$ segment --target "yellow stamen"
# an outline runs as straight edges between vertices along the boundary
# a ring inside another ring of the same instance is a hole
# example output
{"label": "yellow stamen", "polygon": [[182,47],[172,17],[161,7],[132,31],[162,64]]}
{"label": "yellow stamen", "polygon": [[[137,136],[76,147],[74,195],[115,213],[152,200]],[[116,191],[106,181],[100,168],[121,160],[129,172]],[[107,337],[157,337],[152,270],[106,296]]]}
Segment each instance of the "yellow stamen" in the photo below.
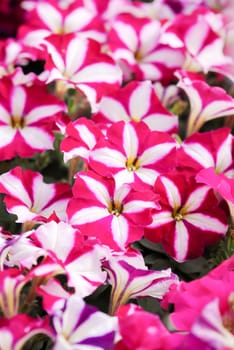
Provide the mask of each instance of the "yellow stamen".
{"label": "yellow stamen", "polygon": [[12,116],[11,119],[11,127],[15,129],[23,129],[25,126],[25,120],[19,116]]}
{"label": "yellow stamen", "polygon": [[140,167],[140,163],[138,159],[139,158],[129,158],[128,160],[127,158],[126,164],[125,162],[126,167],[129,172],[134,171],[135,171]]}

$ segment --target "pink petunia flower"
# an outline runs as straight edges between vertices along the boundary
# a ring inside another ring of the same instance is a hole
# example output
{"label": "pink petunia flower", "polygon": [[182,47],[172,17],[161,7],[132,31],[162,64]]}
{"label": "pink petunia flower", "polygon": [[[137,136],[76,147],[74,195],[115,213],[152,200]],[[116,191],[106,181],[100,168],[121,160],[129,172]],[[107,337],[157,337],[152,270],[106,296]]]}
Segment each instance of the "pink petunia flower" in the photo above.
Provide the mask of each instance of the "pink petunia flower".
{"label": "pink petunia flower", "polygon": [[52,339],[53,339],[53,330],[50,325],[47,317],[43,319],[31,317],[25,314],[18,314],[10,318],[6,318],[0,317],[0,326],[1,348],[3,350],[21,350],[32,337],[43,334]]}
{"label": "pink petunia flower", "polygon": [[54,134],[55,126],[55,116],[65,111],[65,104],[60,101],[54,96],[48,94],[46,87],[38,84],[34,81],[34,86],[18,85],[13,85],[12,80],[5,76],[0,83],[1,90],[0,103],[0,138],[1,160],[10,159],[17,156],[24,157],[29,157],[33,155],[37,152],[42,152],[49,149],[53,149]]}
{"label": "pink petunia flower", "polygon": [[66,162],[71,159],[79,156],[88,163],[89,159],[90,153],[95,146],[98,141],[103,135],[98,125],[96,125],[93,121],[83,117],[75,121],[70,123],[66,126],[65,133],[65,137],[60,144],[60,148],[64,155],[64,161]]}
{"label": "pink petunia flower", "polygon": [[201,71],[206,74],[216,66],[221,66],[232,63],[232,59],[224,53],[225,40],[220,36],[220,32],[222,29],[222,22],[219,14],[216,14],[203,6],[196,9],[196,10],[189,14],[179,14],[170,22],[168,24],[163,36],[163,42],[176,48],[184,49],[185,59],[181,67],[186,70],[193,72],[194,71]]}
{"label": "pink petunia flower", "polygon": [[17,215],[17,222],[24,223],[30,221],[36,221],[41,222],[45,221],[55,212],[59,219],[62,220],[66,218],[65,212],[68,201],[72,195],[69,187],[66,183],[48,184],[44,182],[41,174],[30,170],[23,170],[19,167],[17,167],[1,175],[0,178],[0,192],[6,195],[4,199],[7,209],[11,213]]}
{"label": "pink petunia flower", "polygon": [[230,128],[219,128],[219,129],[201,133],[195,133],[184,140],[180,145],[177,150],[177,168],[184,173],[187,172],[192,175],[197,174],[201,170],[205,168],[214,167],[217,174],[222,173],[231,178],[234,174],[233,159],[232,155],[233,151],[233,138],[230,132]]}
{"label": "pink petunia flower", "polygon": [[111,28],[108,34],[108,41],[107,41],[111,54],[121,67],[126,81],[133,79],[138,80],[148,80],[155,81],[172,79],[174,70],[181,68],[184,61],[184,55],[182,50],[161,43],[161,35],[163,30],[160,22],[156,20],[152,20],[148,18],[141,18],[128,14],[121,14],[114,19],[111,23]]}
{"label": "pink petunia flower", "polygon": [[88,37],[100,42],[104,42],[106,37],[104,26],[99,17],[95,15],[93,11],[88,10],[79,0],[74,1],[65,8],[63,8],[54,0],[50,0],[48,1],[41,1],[37,2],[32,10],[28,11],[26,23],[19,28],[18,37],[25,43],[30,46],[40,45],[43,41],[43,39],[52,34],[57,34],[62,35],[68,33],[78,33],[83,37]]}
{"label": "pink petunia flower", "polygon": [[200,279],[189,282],[182,282],[168,293],[167,300],[174,305],[174,311],[171,315],[172,320],[177,329],[188,332],[182,341],[179,349],[187,349],[188,344],[199,346],[199,349],[218,350],[228,350],[233,348],[234,340],[233,332],[234,316],[233,308],[234,294],[233,256],[225,261],[219,266]]}
{"label": "pink petunia flower", "polygon": [[164,131],[172,134],[178,132],[178,117],[172,114],[165,109],[157,96],[154,88],[150,81],[139,82],[133,81],[128,84],[124,87],[115,91],[114,92],[102,97],[98,109],[98,113],[94,114],[93,120],[99,123],[114,123],[122,120],[127,121],[133,120],[137,122],[142,121],[146,123],[151,130]]}
{"label": "pink petunia flower", "polygon": [[127,184],[117,187],[113,178],[105,178],[98,175],[91,171],[86,172],[77,173],[73,189],[73,197],[68,204],[67,211],[68,219],[71,224],[76,226],[89,237],[97,237],[103,243],[114,249],[121,250],[125,249],[129,243],[140,239],[143,234],[143,227],[152,221],[152,210],[157,209],[157,195],[154,203],[155,195],[152,191],[143,189],[145,191],[134,190],[131,186]]}
{"label": "pink petunia flower", "polygon": [[[101,261],[108,255],[109,251],[106,247],[102,247],[97,240],[89,239],[85,239],[82,233],[77,229],[66,223],[62,222],[56,223],[52,221],[48,223],[41,225],[36,231],[31,233],[30,238],[34,245],[41,249],[41,256],[45,259],[29,273],[36,277],[44,277],[48,280],[59,274],[63,274],[67,276],[67,282],[68,286],[74,288],[77,294],[81,297],[85,297],[95,291],[97,287],[105,282],[106,278],[106,272],[101,269]],[[45,290],[49,293],[48,289]]]}
{"label": "pink petunia flower", "polygon": [[184,90],[188,97],[190,105],[190,111],[188,119],[187,132],[187,136],[189,136],[193,133],[197,131],[202,127],[205,122],[221,117],[222,117],[234,114],[234,100],[231,96],[227,94],[225,90],[219,87],[212,87],[208,85],[205,81],[194,79],[193,75],[183,72],[177,72],[177,77],[179,78],[179,82],[177,85]]}
{"label": "pink petunia flower", "polygon": [[234,222],[234,179],[228,177],[223,174],[217,174],[214,168],[210,168],[204,169],[199,172],[196,176],[196,181],[200,183],[204,183],[210,187],[220,195],[227,203],[229,207],[232,220],[232,225]]}
{"label": "pink petunia flower", "polygon": [[160,196],[161,210],[153,214],[153,222],[145,230],[145,237],[151,241],[156,242],[162,242],[165,251],[176,260],[181,262],[187,259],[197,257],[201,255],[205,246],[216,243],[224,236],[228,229],[226,213],[218,206],[218,202],[213,192],[208,186],[198,185],[192,177],[187,177],[180,174],[171,175],[159,176],[155,184],[155,190]]}
{"label": "pink petunia flower", "polygon": [[140,121],[138,122],[133,121],[127,122],[121,121],[113,124],[107,131],[106,140],[101,139],[90,153],[90,161],[89,166],[96,172],[104,176],[114,176],[117,186],[126,183],[142,183],[152,187],[157,177],[161,172],[173,170],[175,166],[176,142],[169,134],[163,132],[151,131],[145,123]]}
{"label": "pink petunia flower", "polygon": [[0,305],[1,311],[5,317],[9,318],[15,316],[19,313],[19,310],[21,298],[20,294],[23,288],[30,279],[26,277],[16,268],[12,268],[4,271],[0,271]]}
{"label": "pink petunia flower", "polygon": [[75,87],[86,95],[93,109],[96,109],[96,102],[100,100],[101,96],[108,91],[119,87],[122,81],[122,75],[121,71],[110,56],[101,52],[101,47],[99,43],[90,39],[82,39],[74,34],[67,34],[62,36],[58,35],[51,35],[44,40],[44,44],[47,50],[49,55],[46,61],[45,69],[49,72],[47,83],[60,80],[66,85]]}
{"label": "pink petunia flower", "polygon": [[128,304],[122,306],[117,310],[116,315],[118,317],[119,327],[121,338],[117,343],[114,348],[114,350],[130,350],[134,349],[149,350],[171,350],[175,347],[175,342],[172,347],[170,334],[161,321],[158,315],[147,312],[140,307],[134,304]]}

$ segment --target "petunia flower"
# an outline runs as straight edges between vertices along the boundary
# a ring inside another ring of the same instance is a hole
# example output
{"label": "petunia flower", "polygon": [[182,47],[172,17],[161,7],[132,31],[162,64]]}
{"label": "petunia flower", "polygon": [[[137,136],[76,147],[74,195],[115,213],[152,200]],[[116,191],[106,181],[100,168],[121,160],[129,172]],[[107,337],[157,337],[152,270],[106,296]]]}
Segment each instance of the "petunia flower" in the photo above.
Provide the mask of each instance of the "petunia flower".
{"label": "petunia flower", "polygon": [[23,288],[29,280],[29,278],[24,276],[18,269],[14,268],[8,270],[0,271],[0,307],[1,311],[5,317],[10,318],[17,315],[19,312],[21,298],[20,294]]}
{"label": "petunia flower", "polygon": [[125,80],[127,81],[133,78],[136,80],[150,80],[154,82],[156,81],[163,80],[167,81],[173,77],[173,72],[181,67],[184,61],[184,57],[183,50],[171,47],[171,46],[161,43],[161,34],[163,31],[161,23],[156,20],[152,20],[146,17],[142,18],[137,17],[130,14],[122,14],[115,17],[111,24],[111,28],[108,34],[108,46],[111,54],[119,64],[123,71]]}
{"label": "petunia flower", "polygon": [[53,149],[54,134],[55,126],[55,116],[65,111],[65,105],[54,96],[48,94],[46,87],[38,84],[37,85],[35,80],[33,86],[19,85],[13,85],[11,78],[6,77],[1,80],[0,113],[0,138],[1,160],[11,159],[16,156],[25,157],[29,157],[33,155],[37,152],[43,152],[44,150]]}
{"label": "petunia flower", "polygon": [[9,38],[3,41],[0,41],[0,75],[1,77],[5,75],[11,74],[16,68],[16,66],[23,66],[29,63],[30,60],[35,61],[40,58],[39,50],[35,48],[25,46],[23,43],[18,40],[11,38]]}
{"label": "petunia flower", "polygon": [[91,171],[86,172],[81,172],[77,174],[73,188],[73,197],[68,204],[67,211],[68,219],[71,224],[76,226],[89,237],[97,237],[103,243],[116,250],[122,250],[126,248],[128,244],[141,238],[143,234],[143,227],[152,221],[152,210],[157,209],[157,195],[154,203],[155,195],[151,190],[139,191],[141,190],[134,190],[131,186],[127,184],[117,187],[113,178],[105,178],[98,175]]}
{"label": "petunia flower", "polygon": [[234,179],[228,177],[223,174],[217,174],[214,168],[210,167],[211,168],[204,169],[199,172],[196,176],[196,181],[199,183],[203,183],[209,186],[210,187],[220,195],[227,203],[229,207],[232,220],[232,225],[234,222]]}
{"label": "petunia flower", "polygon": [[101,47],[99,43],[90,39],[82,39],[74,34],[67,34],[62,36],[56,35],[51,35],[44,40],[44,44],[47,50],[49,55],[46,61],[45,69],[48,70],[49,74],[46,83],[49,83],[55,81],[62,81],[65,86],[69,84],[81,91],[88,99],[93,109],[96,108],[96,104],[105,92],[116,88],[122,83],[122,75],[121,71],[110,56],[101,52]]}
{"label": "petunia flower", "polygon": [[53,339],[53,330],[50,325],[47,317],[42,319],[38,318],[34,318],[29,316],[25,314],[18,314],[10,318],[5,318],[1,317],[0,322],[1,350],[21,350],[32,337],[43,334],[49,338]]}
{"label": "petunia flower", "polygon": [[183,49],[186,58],[180,68],[193,72],[198,72],[202,71],[206,74],[216,66],[221,66],[232,63],[232,59],[224,52],[225,41],[220,34],[223,28],[223,24],[219,14],[216,14],[203,6],[204,7],[199,7],[189,14],[179,14],[171,21],[167,25],[162,37],[162,42],[178,49],[178,48]]}
{"label": "petunia flower", "polygon": [[151,241],[156,242],[162,242],[165,251],[177,261],[182,262],[190,258],[194,258],[201,255],[205,246],[218,242],[225,234],[228,228],[226,215],[224,211],[218,207],[218,201],[213,192],[208,186],[196,184],[192,177],[187,177],[177,173],[158,177],[155,184],[155,190],[160,196],[160,200],[161,210],[153,214],[153,222],[145,230],[145,237]]}
{"label": "petunia flower", "polygon": [[177,168],[183,172],[187,172],[192,175],[197,173],[201,170],[205,168],[213,167],[218,175],[222,173],[231,178],[234,174],[233,159],[232,154],[233,150],[233,138],[231,134],[229,128],[219,128],[219,129],[201,133],[197,132],[186,138],[179,146],[177,150]]}
{"label": "petunia flower", "polygon": [[193,133],[199,130],[206,122],[217,118],[226,116],[234,114],[234,100],[231,96],[227,94],[225,90],[219,87],[211,87],[204,81],[193,79],[191,75],[188,73],[181,72],[176,75],[179,79],[178,86],[185,92],[188,97],[190,105],[190,111],[188,119],[187,132],[187,136],[189,136]]}
{"label": "petunia flower", "polygon": [[129,122],[120,121],[113,124],[107,131],[106,140],[100,140],[91,152],[89,166],[96,172],[104,176],[114,176],[117,186],[127,183],[142,183],[151,186],[153,186],[156,179],[159,174],[164,171],[174,170],[175,162],[176,142],[169,134],[157,131],[151,131],[144,122],[137,122],[133,121]]}
{"label": "petunia flower", "polygon": [[55,212],[59,219],[62,220],[66,218],[65,210],[69,199],[71,195],[70,189],[68,185],[64,183],[48,184],[44,182],[41,174],[30,170],[24,170],[20,167],[16,167],[8,172],[0,175],[0,192],[5,194],[4,202],[5,202],[7,210],[11,213],[17,215],[17,222],[24,223],[32,221],[36,221],[41,222],[45,221]]}
{"label": "petunia flower", "polygon": [[68,224],[63,222],[56,223],[52,221],[48,223],[41,225],[36,231],[31,233],[30,237],[35,246],[41,248],[41,257],[44,258],[39,265],[34,268],[31,272],[32,275],[38,277],[44,277],[49,279],[59,274],[63,274],[67,276],[67,285],[75,289],[76,293],[81,297],[85,297],[95,291],[97,287],[105,282],[106,278],[106,272],[101,269],[101,262],[105,256],[108,256],[108,249],[105,247],[101,247],[98,241],[85,239],[82,233]]}
{"label": "petunia flower", "polygon": [[60,144],[60,148],[64,155],[64,161],[67,162],[67,161],[77,157],[80,157],[88,163],[89,159],[90,153],[95,146],[98,141],[103,135],[98,125],[96,125],[93,121],[83,117],[75,121],[70,123],[66,126],[65,133],[65,137]]}
{"label": "petunia flower", "polygon": [[66,350],[78,349],[83,350],[88,349],[92,350],[101,349],[105,350],[113,348],[115,334],[117,330],[117,319],[103,313],[91,306],[86,304],[81,298],[75,294],[65,301],[63,307],[56,310],[52,318],[52,323],[55,333],[55,343],[52,350],[68,349]]}
{"label": "petunia flower", "polygon": [[81,36],[88,37],[100,42],[104,42],[106,36],[103,24],[98,16],[95,15],[93,11],[88,10],[80,1],[74,1],[65,8],[62,8],[58,2],[53,0],[41,1],[37,2],[32,10],[28,11],[26,23],[19,28],[18,37],[25,43],[30,46],[40,45],[43,41],[44,38],[52,34],[58,34],[62,35],[68,33],[80,33]]}
{"label": "petunia flower", "polygon": [[178,132],[178,117],[172,114],[165,109],[157,96],[154,88],[150,81],[138,82],[134,81],[121,88],[105,96],[103,96],[99,104],[98,113],[94,114],[93,120],[99,123],[114,123],[122,120],[126,121],[130,121],[132,120],[136,122],[142,121],[146,123],[151,130],[164,131],[172,134]]}
{"label": "petunia flower", "polygon": [[174,311],[170,316],[173,323],[177,329],[187,333],[178,349],[188,349],[188,344],[197,345],[201,349],[217,350],[224,349],[232,349],[234,343],[233,328],[234,320],[233,303],[234,299],[233,288],[234,279],[233,268],[233,257],[225,261],[202,278],[189,282],[182,282],[173,289],[170,290],[167,296],[168,302],[174,305]]}
{"label": "petunia flower", "polygon": [[112,285],[110,305],[110,314],[114,314],[118,307],[126,303],[130,299],[145,297],[151,296],[160,300],[168,290],[171,284],[178,283],[178,279],[176,275],[172,273],[170,269],[158,271],[148,270],[144,263],[141,263],[140,259],[138,263],[130,261],[124,256],[114,256],[103,262],[103,268],[107,271],[108,277],[107,282]]}
{"label": "petunia flower", "polygon": [[114,348],[114,350],[130,350],[134,349],[149,350],[170,350],[174,349],[175,345],[171,340],[171,335],[161,321],[158,315],[147,312],[140,307],[134,304],[128,304],[122,306],[117,310],[116,315],[118,318],[119,326],[119,330],[121,338],[117,343]]}

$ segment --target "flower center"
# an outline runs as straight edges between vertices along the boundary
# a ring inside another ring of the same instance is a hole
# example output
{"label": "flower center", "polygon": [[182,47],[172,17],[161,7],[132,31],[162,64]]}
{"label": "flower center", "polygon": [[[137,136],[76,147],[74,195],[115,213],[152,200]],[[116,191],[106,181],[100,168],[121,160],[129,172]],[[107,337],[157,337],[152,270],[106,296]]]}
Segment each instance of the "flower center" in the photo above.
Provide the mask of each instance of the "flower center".
{"label": "flower center", "polygon": [[230,333],[234,334],[234,293],[232,293],[229,295],[228,302],[229,306],[229,310],[227,310],[222,317],[222,321],[223,325]]}
{"label": "flower center", "polygon": [[140,167],[140,163],[138,158],[137,157],[133,159],[134,158],[131,158],[127,159],[126,164],[125,162],[126,167],[129,172],[134,171],[135,171]]}
{"label": "flower center", "polygon": [[11,119],[11,127],[15,129],[23,129],[25,126],[25,120],[19,116],[12,116]]}
{"label": "flower center", "polygon": [[135,59],[137,62],[141,62],[143,58],[143,56],[141,52],[139,51],[141,50],[137,50],[134,55]]}
{"label": "flower center", "polygon": [[175,212],[177,213],[173,214],[173,218],[177,221],[179,221],[183,219],[183,215],[179,212]]}
{"label": "flower center", "polygon": [[227,312],[223,315],[222,320],[223,325],[230,333],[234,334],[234,313],[233,311],[229,311]]}
{"label": "flower center", "polygon": [[117,201],[112,200],[109,205],[108,208],[109,213],[118,217],[122,213],[123,209],[123,207],[122,203],[121,203]]}

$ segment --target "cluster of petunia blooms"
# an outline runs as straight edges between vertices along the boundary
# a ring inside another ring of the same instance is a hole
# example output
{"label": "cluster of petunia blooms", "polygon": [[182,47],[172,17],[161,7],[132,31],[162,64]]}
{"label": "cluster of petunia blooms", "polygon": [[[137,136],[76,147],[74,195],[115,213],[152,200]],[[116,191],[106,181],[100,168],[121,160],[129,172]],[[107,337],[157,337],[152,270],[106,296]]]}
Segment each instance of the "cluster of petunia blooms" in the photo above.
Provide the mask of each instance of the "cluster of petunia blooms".
{"label": "cluster of petunia blooms", "polygon": [[[234,349],[234,257],[230,257],[202,278],[187,282],[181,281],[171,268],[154,270],[148,268],[141,251],[133,244],[143,239],[161,245],[165,253],[178,263],[200,257],[206,247],[216,244],[227,234],[232,234],[234,216],[233,139],[229,125],[230,116],[234,114],[234,100],[223,82],[229,82],[230,90],[234,79],[234,10],[233,1],[211,0],[156,0],[149,3],[126,0],[27,0],[20,2],[24,12],[24,23],[18,28],[17,37],[0,41],[0,158],[2,162],[33,157],[54,149],[55,134],[62,135],[60,151],[69,170],[70,180],[46,183],[39,171],[16,166],[0,175],[0,192],[3,196],[6,209],[22,227],[21,233],[8,232],[2,228],[0,238],[0,350],[21,350],[31,342],[31,350],[37,342],[55,350],[175,350],[179,349],[222,350]],[[153,296],[166,309],[175,306],[165,327],[158,315],[147,312],[137,304],[136,299]],[[109,310],[108,314],[88,304],[86,298],[105,285],[110,285]],[[200,130],[206,122],[225,116],[222,128]],[[44,62],[44,67],[39,75],[32,72],[25,74],[25,67],[37,61]],[[81,114],[81,105],[89,108],[89,118]],[[184,109],[182,118],[177,117],[180,109]],[[208,78],[216,82],[211,85]]]}

